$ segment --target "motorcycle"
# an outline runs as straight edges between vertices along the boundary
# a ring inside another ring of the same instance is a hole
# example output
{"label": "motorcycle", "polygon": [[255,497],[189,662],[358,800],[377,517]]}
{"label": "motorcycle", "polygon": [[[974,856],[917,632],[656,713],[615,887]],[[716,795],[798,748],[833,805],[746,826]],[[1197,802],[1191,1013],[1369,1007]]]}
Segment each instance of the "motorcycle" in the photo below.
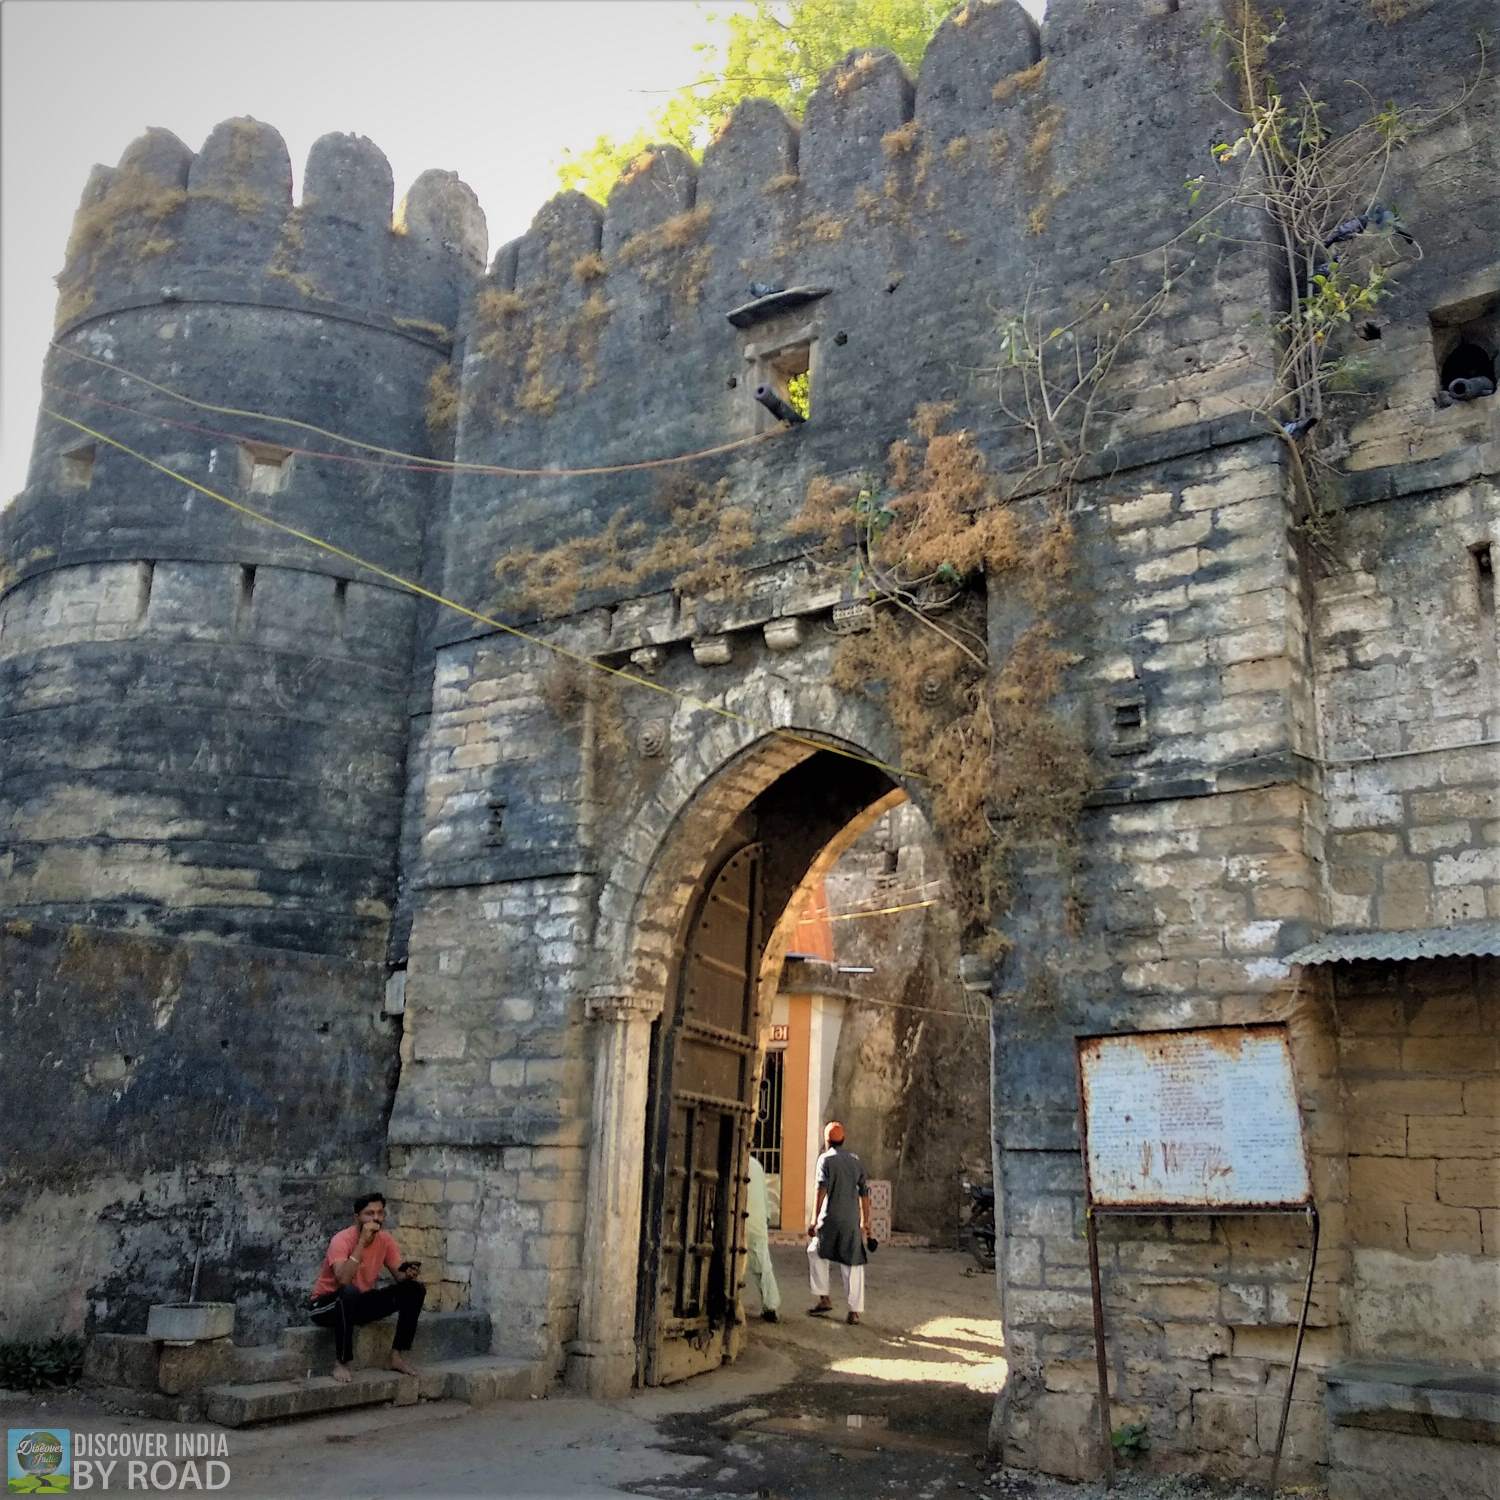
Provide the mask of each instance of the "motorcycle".
{"label": "motorcycle", "polygon": [[965,1181],[962,1185],[967,1196],[969,1212],[962,1230],[963,1239],[979,1266],[986,1270],[994,1269],[996,1262],[995,1194],[993,1187]]}

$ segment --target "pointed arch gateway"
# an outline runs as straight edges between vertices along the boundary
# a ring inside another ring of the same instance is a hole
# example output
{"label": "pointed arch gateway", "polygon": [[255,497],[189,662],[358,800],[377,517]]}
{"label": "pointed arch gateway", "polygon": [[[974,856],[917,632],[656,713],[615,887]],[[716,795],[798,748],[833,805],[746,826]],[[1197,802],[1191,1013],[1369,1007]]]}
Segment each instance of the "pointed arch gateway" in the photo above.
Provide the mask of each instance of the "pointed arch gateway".
{"label": "pointed arch gateway", "polygon": [[[599,951],[614,949],[620,978],[591,990],[588,1014],[598,1025],[579,1339],[570,1348],[568,1383],[596,1395],[618,1395],[634,1384],[667,1384],[718,1366],[740,1352],[744,1328],[737,1306],[743,1249],[743,1194],[768,988],[780,970],[797,895],[906,792],[879,766],[769,736],[727,760],[688,796],[645,860],[631,891],[616,884],[601,900]],[[628,919],[613,925],[628,898]]]}

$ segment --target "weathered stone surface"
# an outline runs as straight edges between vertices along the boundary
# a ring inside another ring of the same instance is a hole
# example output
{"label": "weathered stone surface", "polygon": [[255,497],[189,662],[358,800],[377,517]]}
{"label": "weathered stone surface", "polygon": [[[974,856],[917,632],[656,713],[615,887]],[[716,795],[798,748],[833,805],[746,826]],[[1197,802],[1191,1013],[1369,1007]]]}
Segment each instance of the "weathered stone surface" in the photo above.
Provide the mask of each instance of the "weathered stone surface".
{"label": "weathered stone surface", "polygon": [[[286,415],[429,460],[455,451],[426,408],[449,376],[463,404],[458,472],[348,466],[279,450],[274,423],[243,444],[120,415],[119,438],[209,487],[264,496],[279,518],[484,613],[500,608],[574,655],[618,664],[645,648],[655,692],[574,693],[547,647],[427,605],[107,451],[86,462],[62,424],[42,425],[26,490],[4,513],[0,609],[0,995],[27,1041],[27,1080],[0,1090],[0,1137],[25,1143],[1,1193],[8,1320],[139,1329],[147,1302],[182,1295],[197,1235],[206,1235],[204,1294],[238,1301],[243,1332],[283,1322],[352,1196],[388,1165],[399,1242],[424,1261],[431,1310],[488,1310],[494,1347],[555,1372],[567,1347],[617,1381],[634,1369],[633,1228],[648,1069],[642,1035],[665,1006],[695,883],[738,819],[762,816],[790,887],[842,830],[777,822],[760,799],[808,755],[773,732],[813,733],[895,765],[902,747],[877,700],[836,690],[826,616],[840,596],[786,529],[814,477],[872,473],[923,402],[950,402],[996,477],[1025,473],[1035,457],[966,373],[995,367],[995,310],[1144,297],[1161,284],[1143,252],[1184,230],[1181,182],[1203,171],[1233,91],[1189,7],[1053,0],[1041,31],[1009,0],[955,12],[913,82],[888,54],[851,54],[816,89],[800,133],[771,106],[746,104],[694,170],[670,150],[639,166],[602,212],[577,194],[556,197],[488,272],[473,196],[444,173],[419,178],[393,231],[389,167],[369,142],[325,136],[293,209],[280,139],[253,121],[226,121],[199,153],[153,130],[88,185],[83,218],[133,182],[161,212],[75,244],[48,381],[85,404],[131,369],[215,404]],[[1348,509],[1329,547],[1308,546],[1298,465],[1263,411],[1267,328],[1284,310],[1257,252],[1211,240],[1146,338],[1125,353],[1070,496],[1075,558],[1055,615],[1069,661],[1057,705],[1100,765],[1065,880],[1054,850],[1022,851],[991,1015],[993,1153],[1008,1244],[1006,1451],[1074,1474],[1090,1421],[1073,1038],[1082,1032],[1270,1020],[1288,1023],[1325,1240],[1304,1364],[1315,1371],[1354,1352],[1493,1361],[1493,1332],[1472,1315],[1497,1256],[1495,961],[1295,974],[1286,959],[1324,927],[1411,928],[1500,917],[1500,767],[1494,596],[1481,560],[1496,525],[1492,405],[1432,406],[1442,342],[1493,295],[1496,227],[1481,133],[1466,117],[1406,143],[1385,184],[1423,240],[1390,281],[1365,390],[1324,417]],[[1153,1218],[1111,1229],[1103,1263],[1121,1375],[1164,1455],[1244,1474],[1261,1461],[1308,1247],[1303,1225]],[[1276,78],[1326,101],[1330,129],[1360,118],[1367,99],[1455,98],[1474,69],[1453,42],[1490,19],[1480,0],[1297,8],[1276,42]],[[496,562],[627,523],[664,537],[663,474],[640,461],[714,450],[678,471],[745,517],[755,578],[732,602],[627,565],[549,614],[497,585]],[[814,383],[810,421],[767,436],[751,375],[803,346]],[[828,295],[743,337],[725,319],[754,281],[829,286]],[[850,761],[799,806],[861,816],[895,784]],[[997,662],[1030,622],[1022,590],[989,580],[986,637]],[[1423,1491],[1480,1494],[1480,1481],[1413,1447]],[[1316,1397],[1297,1392],[1292,1456],[1324,1462]],[[1332,1459],[1396,1494],[1398,1471],[1336,1437]],[[147,1368],[141,1347],[98,1344],[93,1367],[121,1383]],[[219,1398],[239,1421],[314,1399],[266,1391]],[[243,1363],[263,1374],[325,1347],[301,1338]],[[406,973],[404,1008],[385,1007],[389,968]],[[692,658],[706,635],[725,644],[710,672]],[[463,1377],[481,1397],[503,1381],[477,1367]],[[202,1221],[203,1196],[240,1214]]]}
{"label": "weathered stone surface", "polygon": [[392,1372],[363,1371],[345,1384],[323,1376],[297,1381],[211,1387],[204,1395],[204,1414],[208,1420],[231,1428],[265,1421],[312,1415],[395,1400],[404,1377]]}

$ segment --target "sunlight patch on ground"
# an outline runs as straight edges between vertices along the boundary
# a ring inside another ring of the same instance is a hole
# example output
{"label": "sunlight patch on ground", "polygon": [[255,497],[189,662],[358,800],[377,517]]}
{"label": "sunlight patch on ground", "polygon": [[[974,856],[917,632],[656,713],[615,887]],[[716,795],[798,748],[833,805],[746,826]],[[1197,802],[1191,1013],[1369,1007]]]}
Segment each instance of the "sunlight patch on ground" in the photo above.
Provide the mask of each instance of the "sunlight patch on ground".
{"label": "sunlight patch on ground", "polygon": [[992,1345],[997,1352],[1003,1347],[1002,1323],[999,1318],[982,1318],[971,1316],[940,1317],[927,1320],[911,1330],[911,1337],[937,1340],[958,1339],[977,1341]]}
{"label": "sunlight patch on ground", "polygon": [[844,1358],[834,1361],[828,1368],[829,1373],[850,1375],[888,1382],[925,1383],[955,1385],[983,1394],[997,1394],[1003,1386],[1007,1368],[1005,1360],[997,1355],[986,1359],[965,1350],[945,1359],[920,1358],[914,1353],[913,1357],[865,1356]]}
{"label": "sunlight patch on ground", "polygon": [[935,1317],[924,1321],[907,1333],[884,1341],[890,1353],[842,1358],[831,1363],[828,1372],[859,1376],[882,1381],[957,1385],[979,1393],[996,1394],[1003,1386],[1007,1368],[1004,1358],[1001,1320],[967,1315]]}

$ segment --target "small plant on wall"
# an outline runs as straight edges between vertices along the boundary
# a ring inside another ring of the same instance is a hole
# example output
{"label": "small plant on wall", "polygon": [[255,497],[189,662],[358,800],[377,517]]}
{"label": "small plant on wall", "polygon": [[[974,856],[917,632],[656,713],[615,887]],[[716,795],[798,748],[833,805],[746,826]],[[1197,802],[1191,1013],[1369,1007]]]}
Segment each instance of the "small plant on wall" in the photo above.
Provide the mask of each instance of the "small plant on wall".
{"label": "small plant on wall", "polygon": [[1287,25],[1280,13],[1267,19],[1249,0],[1237,0],[1211,32],[1236,82],[1238,128],[1210,146],[1211,167],[1186,182],[1190,204],[1201,211],[1176,244],[1242,235],[1246,208],[1268,229],[1272,266],[1282,280],[1284,305],[1270,325],[1278,347],[1263,394],[1254,408],[1286,442],[1303,509],[1302,524],[1314,543],[1326,547],[1332,541],[1336,507],[1325,479],[1335,473],[1338,443],[1320,428],[1334,398],[1370,399],[1361,388],[1370,364],[1357,345],[1380,337],[1379,313],[1401,269],[1422,259],[1421,245],[1391,196],[1391,170],[1404,145],[1463,107],[1485,73],[1485,43],[1478,38],[1478,75],[1457,100],[1443,109],[1399,108],[1368,95],[1368,112],[1345,129],[1331,127],[1329,107],[1303,87],[1283,91],[1268,70]]}

